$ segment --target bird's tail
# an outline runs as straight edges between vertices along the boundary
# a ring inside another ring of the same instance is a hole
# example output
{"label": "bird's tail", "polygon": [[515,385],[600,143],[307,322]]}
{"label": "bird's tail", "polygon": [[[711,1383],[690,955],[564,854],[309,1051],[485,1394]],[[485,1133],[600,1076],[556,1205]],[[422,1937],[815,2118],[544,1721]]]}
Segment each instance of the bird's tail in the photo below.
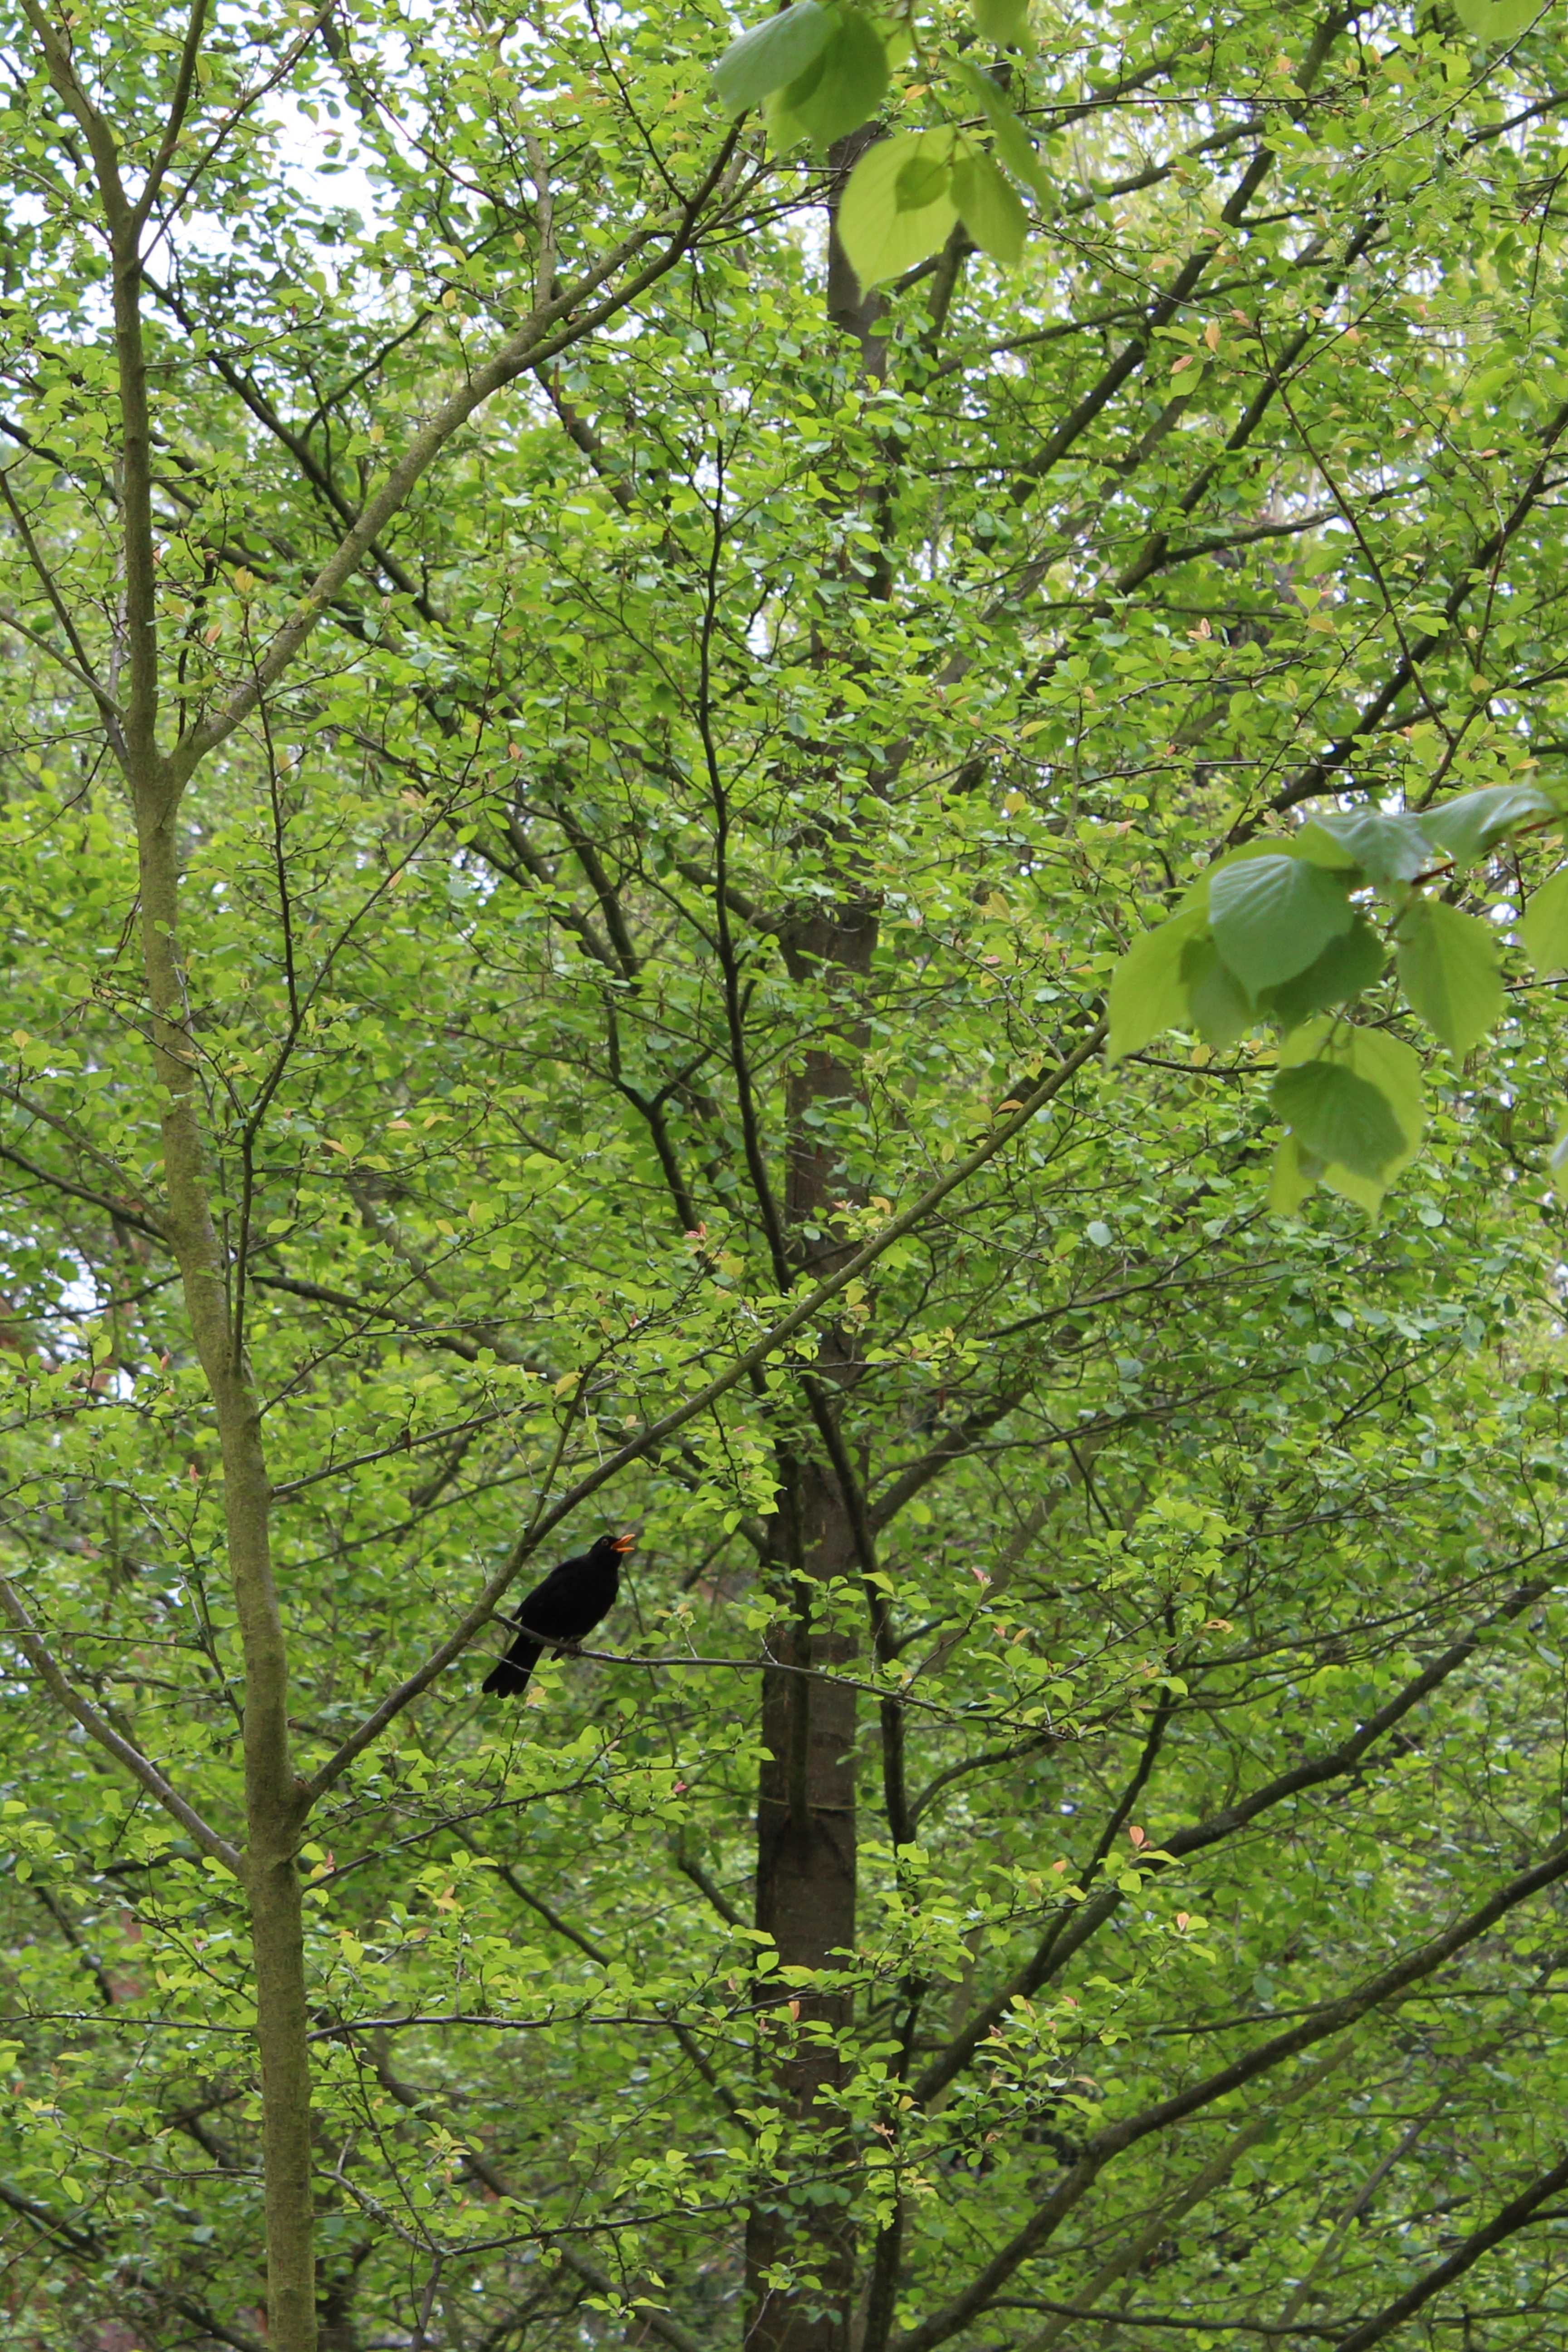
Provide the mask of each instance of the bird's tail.
{"label": "bird's tail", "polygon": [[542,1643],[521,1636],[507,1653],[494,1666],[481,1686],[483,1694],[511,1696],[521,1693],[527,1686],[533,1666],[542,1654]]}

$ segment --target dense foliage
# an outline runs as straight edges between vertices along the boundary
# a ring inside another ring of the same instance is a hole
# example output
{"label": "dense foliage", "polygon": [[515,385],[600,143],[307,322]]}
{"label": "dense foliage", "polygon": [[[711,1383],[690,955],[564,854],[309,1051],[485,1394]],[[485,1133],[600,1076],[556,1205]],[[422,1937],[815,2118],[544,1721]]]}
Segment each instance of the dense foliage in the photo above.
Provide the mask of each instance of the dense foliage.
{"label": "dense foliage", "polygon": [[[1420,2344],[1528,2352],[1564,2330],[1563,1381],[1552,1147],[1562,1105],[1564,302],[1560,267],[1568,49],[1509,0],[1421,9],[977,7],[894,28],[846,8],[742,54],[716,8],[425,12],[370,0],[262,14],[5,7],[0,819],[8,1042],[0,1088],[5,1665],[0,1689],[0,2299],[7,2341],[47,2348],[745,2346],[748,2352]],[[606,1526],[637,1527],[620,1609],[514,1706],[478,1695],[499,1609]]]}

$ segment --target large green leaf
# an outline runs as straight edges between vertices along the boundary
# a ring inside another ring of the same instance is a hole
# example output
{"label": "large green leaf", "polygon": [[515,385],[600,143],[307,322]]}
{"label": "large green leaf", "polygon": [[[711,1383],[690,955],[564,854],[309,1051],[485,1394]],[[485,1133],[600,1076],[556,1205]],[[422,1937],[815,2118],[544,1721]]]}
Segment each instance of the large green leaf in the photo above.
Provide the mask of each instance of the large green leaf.
{"label": "large green leaf", "polygon": [[774,136],[787,135],[787,125],[795,124],[822,150],[868,121],[879,107],[889,81],[886,47],[870,18],[856,8],[840,11],[837,29],[805,70],[778,95]]}
{"label": "large green leaf", "polygon": [[1464,1055],[1487,1035],[1501,1014],[1504,1000],[1492,932],[1485,924],[1442,901],[1419,898],[1407,908],[1399,927],[1398,975],[1409,1002],[1419,1016],[1455,1054]]}
{"label": "large green leaf", "polygon": [[1478,38],[1491,43],[1507,43],[1515,40],[1544,12],[1539,0],[1454,0],[1455,11],[1461,23]]}
{"label": "large green leaf", "polygon": [[1329,943],[1313,963],[1292,978],[1261,992],[1258,1007],[1289,1031],[1315,1013],[1355,997],[1380,980],[1387,961],[1386,950],[1376,930],[1362,917],[1356,916],[1348,929]]}
{"label": "large green leaf", "polygon": [[1305,863],[1320,865],[1336,875],[1346,892],[1360,885],[1359,870],[1340,857],[1309,856],[1301,846],[1303,835],[1299,833],[1287,837],[1261,835],[1227,849],[1208,864],[1184,889],[1178,905],[1181,912],[1196,906],[1208,912],[1214,878],[1231,867],[1260,858],[1301,857]]}
{"label": "large green leaf", "polygon": [[1301,1150],[1326,1163],[1339,1163],[1356,1175],[1376,1180],[1404,1148],[1403,1129],[1392,1106],[1379,1087],[1341,1062],[1321,1059],[1279,1071],[1270,1097],[1276,1111],[1294,1135]]}
{"label": "large green leaf", "polygon": [[1247,995],[1220,957],[1212,934],[1206,929],[1186,941],[1179,970],[1187,1002],[1187,1016],[1205,1042],[1218,1049],[1230,1045],[1257,1020],[1257,1015]]}
{"label": "large green leaf", "polygon": [[1420,814],[1421,830],[1459,865],[1468,864],[1483,854],[1518,824],[1552,813],[1552,801],[1541,788],[1531,783],[1491,787],[1464,794]]}
{"label": "large green leaf", "polygon": [[1341,853],[1341,862],[1359,867],[1376,882],[1409,881],[1442,859],[1418,818],[1408,815],[1389,815],[1376,810],[1324,813],[1309,823],[1296,838],[1300,856],[1327,866],[1335,861],[1323,853],[1331,845]]}
{"label": "large green leaf", "polygon": [[817,5],[817,0],[795,0],[795,5],[734,40],[714,67],[714,78],[721,101],[731,114],[740,114],[798,77],[832,38],[837,20],[836,12]]}
{"label": "large green leaf", "polygon": [[1289,854],[1270,853],[1213,869],[1209,890],[1210,918],[1221,955],[1240,982],[1252,993],[1289,978],[1312,964],[1331,940],[1349,928],[1353,913],[1343,877]]}
{"label": "large green leaf", "polygon": [[1162,1031],[1184,1021],[1190,1009],[1183,972],[1183,957],[1190,942],[1206,931],[1206,917],[1202,909],[1192,909],[1140,936],[1116,968],[1109,993],[1110,1035],[1106,1057],[1112,1062],[1138,1050]]}
{"label": "large green leaf", "polygon": [[1029,0],[972,0],[975,23],[982,38],[1001,47],[1018,46],[1026,42],[1029,8]]}
{"label": "large green leaf", "polygon": [[1023,126],[996,83],[990,77],[961,59],[954,65],[954,72],[980,107],[994,135],[997,155],[1012,173],[1043,201],[1049,200],[1054,193],[1052,184]]}
{"label": "large green leaf", "polygon": [[1402,1146],[1376,1178],[1360,1174],[1341,1162],[1326,1164],[1310,1157],[1292,1160],[1288,1177],[1277,1170],[1281,1190],[1319,1181],[1375,1215],[1387,1188],[1419,1150],[1425,1128],[1422,1062],[1414,1050],[1384,1030],[1352,1025],[1342,1019],[1319,1016],[1283,1040],[1279,1055],[1281,1071],[1320,1059],[1340,1063],[1375,1087],[1388,1104],[1401,1129]]}
{"label": "large green leaf", "polygon": [[874,144],[860,157],[846,186],[837,216],[838,235],[863,289],[901,273],[941,247],[959,215],[950,190],[955,135],[947,130],[901,133]]}
{"label": "large green leaf", "polygon": [[959,156],[952,168],[952,191],[964,227],[977,247],[995,261],[1011,267],[1021,260],[1029,224],[1024,205],[991,156],[973,152]]}
{"label": "large green leaf", "polygon": [[1304,1157],[1296,1136],[1288,1132],[1277,1148],[1272,1166],[1268,1204],[1276,1212],[1290,1214],[1296,1212],[1311,1192],[1321,1165],[1308,1155]]}
{"label": "large green leaf", "polygon": [[1375,1086],[1390,1105],[1402,1129],[1402,1149],[1384,1167],[1378,1180],[1365,1178],[1340,1165],[1324,1169],[1322,1181],[1376,1215],[1384,1191],[1416,1156],[1423,1139],[1426,1118],[1421,1059],[1410,1046],[1383,1030],[1362,1027],[1347,1028],[1342,1022],[1336,1028],[1333,1058],[1342,1059],[1354,1073]]}
{"label": "large green leaf", "polygon": [[1564,866],[1533,892],[1519,924],[1520,934],[1535,969],[1543,975],[1568,968],[1568,866]]}

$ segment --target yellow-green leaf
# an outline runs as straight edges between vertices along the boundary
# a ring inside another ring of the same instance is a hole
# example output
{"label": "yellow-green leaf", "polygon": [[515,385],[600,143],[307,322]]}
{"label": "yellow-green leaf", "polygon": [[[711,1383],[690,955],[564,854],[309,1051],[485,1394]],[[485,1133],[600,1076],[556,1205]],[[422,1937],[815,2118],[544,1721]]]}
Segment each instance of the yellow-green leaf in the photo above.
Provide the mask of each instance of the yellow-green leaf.
{"label": "yellow-green leaf", "polygon": [[1505,43],[1516,39],[1544,12],[1539,0],[1455,0],[1455,10],[1461,23],[1479,39],[1492,43]]}
{"label": "yellow-green leaf", "polygon": [[1183,977],[1183,956],[1188,943],[1206,930],[1206,914],[1195,908],[1140,936],[1117,966],[1109,992],[1110,1036],[1107,1059],[1113,1062],[1139,1050],[1163,1030],[1184,1021],[1189,1004]]}
{"label": "yellow-green leaf", "polygon": [[1568,867],[1563,867],[1533,892],[1519,925],[1520,935],[1535,968],[1543,976],[1568,968]]}
{"label": "yellow-green leaf", "polygon": [[1412,1007],[1433,1032],[1457,1055],[1466,1054],[1489,1032],[1502,1013],[1504,1000],[1492,933],[1485,924],[1441,900],[1418,899],[1408,908],[1399,928],[1398,975]]}
{"label": "yellow-green leaf", "polygon": [[978,247],[999,264],[1014,267],[1022,257],[1029,222],[1023,204],[991,156],[972,151],[960,156],[952,168],[952,193],[966,231]]}
{"label": "yellow-green leaf", "polygon": [[877,142],[862,155],[846,184],[836,223],[842,246],[864,289],[897,276],[941,248],[958,216],[950,184],[955,134],[945,130],[902,133]]}

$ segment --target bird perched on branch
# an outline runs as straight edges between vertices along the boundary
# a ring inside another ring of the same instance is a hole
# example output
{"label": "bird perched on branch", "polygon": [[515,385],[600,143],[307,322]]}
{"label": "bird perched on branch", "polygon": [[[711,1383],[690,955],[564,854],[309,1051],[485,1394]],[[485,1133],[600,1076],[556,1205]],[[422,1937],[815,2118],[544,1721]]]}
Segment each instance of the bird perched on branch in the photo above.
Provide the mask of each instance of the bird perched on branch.
{"label": "bird perched on branch", "polygon": [[606,1615],[617,1598],[620,1561],[636,1546],[633,1535],[602,1536],[587,1553],[566,1559],[525,1597],[513,1621],[520,1629],[511,1645],[483,1682],[482,1690],[487,1695],[514,1696],[525,1690],[532,1669],[546,1647],[578,1644]]}

